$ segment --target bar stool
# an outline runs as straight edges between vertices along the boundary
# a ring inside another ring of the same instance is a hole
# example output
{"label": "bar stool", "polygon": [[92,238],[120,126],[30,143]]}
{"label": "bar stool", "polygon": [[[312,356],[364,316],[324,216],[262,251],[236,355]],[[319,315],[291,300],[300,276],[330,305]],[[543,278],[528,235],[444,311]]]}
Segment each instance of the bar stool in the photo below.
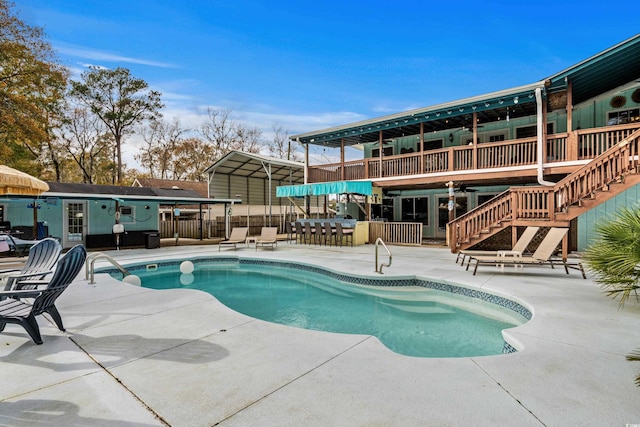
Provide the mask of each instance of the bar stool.
{"label": "bar stool", "polygon": [[337,247],[337,237],[336,230],[332,225],[332,224],[328,221],[324,223],[325,243],[326,245],[327,239],[329,242],[330,247],[331,245],[331,241],[334,240]]}
{"label": "bar stool", "polygon": [[340,246],[342,246],[343,238],[347,241],[347,243],[351,242],[351,246],[353,246],[353,229],[345,229],[343,228],[341,223],[340,222],[336,222],[336,241],[340,241]]}
{"label": "bar stool", "polygon": [[323,229],[322,223],[318,222],[314,222],[314,228],[315,234],[314,232],[315,238],[315,243],[318,244],[322,244],[322,241],[324,238],[325,242],[325,246],[326,244],[326,237],[324,227]]}
{"label": "bar stool", "polygon": [[[290,221],[285,221],[285,231],[287,235],[287,239],[289,243],[294,238],[292,237],[296,234],[296,230],[292,225]],[[297,238],[296,241],[297,243]]]}

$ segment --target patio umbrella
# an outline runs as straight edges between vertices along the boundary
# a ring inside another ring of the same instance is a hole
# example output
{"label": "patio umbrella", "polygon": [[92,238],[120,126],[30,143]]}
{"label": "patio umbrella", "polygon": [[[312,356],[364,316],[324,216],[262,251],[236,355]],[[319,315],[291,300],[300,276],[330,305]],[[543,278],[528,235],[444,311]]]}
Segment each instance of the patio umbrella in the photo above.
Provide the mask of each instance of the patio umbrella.
{"label": "patio umbrella", "polygon": [[[30,175],[4,165],[0,165],[0,195],[37,196],[49,190],[48,184]],[[36,239],[38,235],[37,228],[38,221],[37,216],[37,204],[34,199],[33,208],[33,235]]]}
{"label": "patio umbrella", "polygon": [[0,195],[32,195],[36,196],[50,189],[47,183],[27,174],[4,165],[0,165]]}

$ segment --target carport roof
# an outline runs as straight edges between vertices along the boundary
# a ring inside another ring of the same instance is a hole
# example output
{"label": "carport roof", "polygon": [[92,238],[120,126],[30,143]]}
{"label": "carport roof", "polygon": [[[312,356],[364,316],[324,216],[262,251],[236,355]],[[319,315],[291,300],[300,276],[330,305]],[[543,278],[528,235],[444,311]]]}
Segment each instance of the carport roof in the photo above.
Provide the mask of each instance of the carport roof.
{"label": "carport roof", "polygon": [[213,174],[219,174],[262,179],[268,179],[268,169],[271,168],[271,179],[274,181],[290,182],[295,183],[304,181],[304,163],[276,158],[253,153],[249,153],[238,151],[232,151],[205,170],[206,173]]}

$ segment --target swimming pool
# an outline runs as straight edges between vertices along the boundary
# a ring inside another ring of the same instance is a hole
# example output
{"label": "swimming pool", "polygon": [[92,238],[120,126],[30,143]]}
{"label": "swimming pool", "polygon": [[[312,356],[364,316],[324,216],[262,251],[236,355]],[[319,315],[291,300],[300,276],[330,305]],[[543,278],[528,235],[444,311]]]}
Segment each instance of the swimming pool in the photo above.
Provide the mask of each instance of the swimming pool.
{"label": "swimming pool", "polygon": [[[502,338],[502,330],[522,324],[532,317],[528,309],[513,301],[476,290],[414,278],[379,279],[375,278],[351,276],[308,265],[266,260],[215,257],[211,258],[193,258],[189,260],[194,269],[193,274],[183,274],[180,270],[185,260],[173,260],[160,263],[128,265],[127,269],[141,279],[142,286],[155,289],[186,288],[207,291],[231,309],[255,318],[294,327],[341,333],[373,335],[392,351],[405,355],[423,357],[463,357],[499,354],[515,350]],[[114,270],[113,277],[120,277]]]}

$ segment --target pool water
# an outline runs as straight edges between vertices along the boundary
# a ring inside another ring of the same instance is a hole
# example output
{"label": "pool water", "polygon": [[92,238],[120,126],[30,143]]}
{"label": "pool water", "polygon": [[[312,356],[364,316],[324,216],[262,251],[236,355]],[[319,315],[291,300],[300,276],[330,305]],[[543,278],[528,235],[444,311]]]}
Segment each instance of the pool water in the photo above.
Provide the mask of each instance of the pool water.
{"label": "pool water", "polygon": [[373,335],[392,351],[405,355],[423,357],[463,357],[502,354],[504,343],[501,330],[523,324],[527,320],[511,310],[484,301],[437,290],[415,286],[405,287],[362,286],[342,282],[318,273],[286,267],[239,263],[198,263],[192,274],[182,274],[177,265],[160,266],[156,269],[136,271],[144,287],[156,289],[185,288],[196,289],[208,292],[229,308],[254,318],[300,328],[340,333]]}

